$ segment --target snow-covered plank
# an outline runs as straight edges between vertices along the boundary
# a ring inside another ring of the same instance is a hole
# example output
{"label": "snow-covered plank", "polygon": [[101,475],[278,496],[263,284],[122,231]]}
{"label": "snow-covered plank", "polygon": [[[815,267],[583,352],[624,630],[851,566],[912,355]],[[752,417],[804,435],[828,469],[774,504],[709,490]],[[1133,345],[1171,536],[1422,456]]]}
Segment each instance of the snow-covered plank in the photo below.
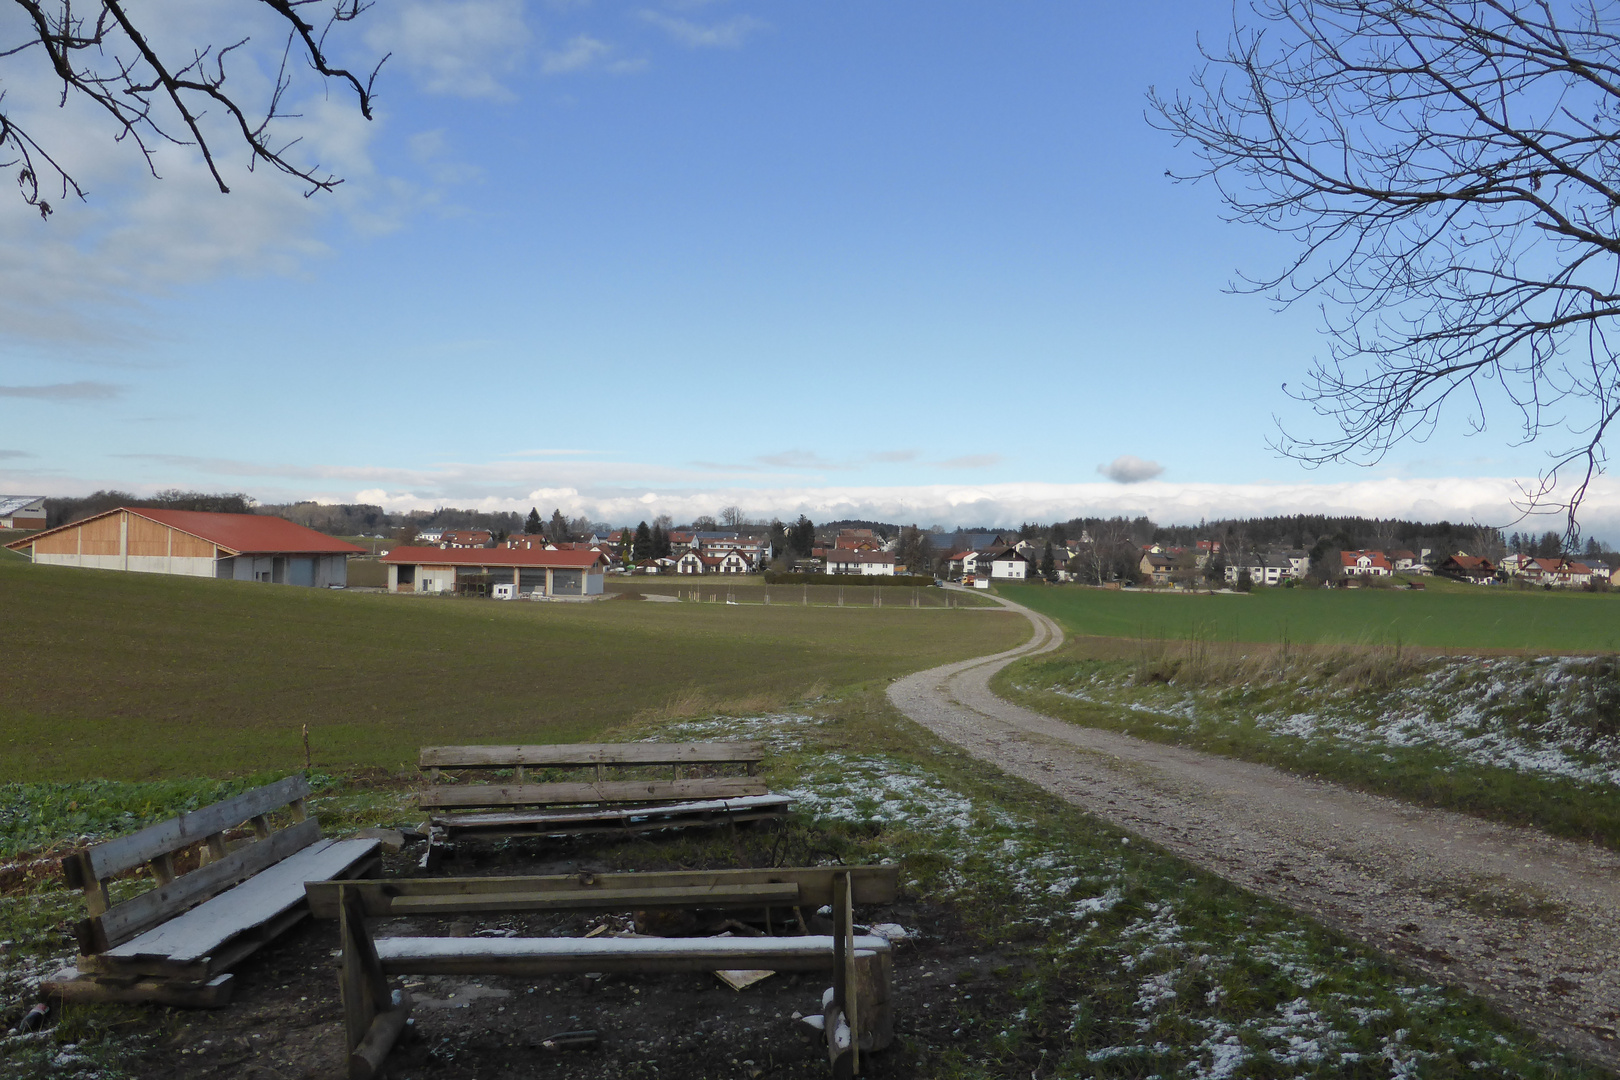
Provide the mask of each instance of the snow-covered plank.
{"label": "snow-covered plank", "polygon": [[304,901],[304,882],[333,879],[376,851],[379,841],[367,839],[317,841],[235,887],[103,954],[108,959],[160,958],[180,964],[207,958],[232,938],[267,922]]}
{"label": "snow-covered plank", "polygon": [[[657,972],[753,968],[802,971],[830,969],[835,959],[831,935],[771,938],[452,938],[396,937],[376,939],[377,955],[388,974],[477,974],[535,975],[602,971]],[[881,937],[859,936],[850,943],[861,953],[872,955],[891,951],[890,943]]]}

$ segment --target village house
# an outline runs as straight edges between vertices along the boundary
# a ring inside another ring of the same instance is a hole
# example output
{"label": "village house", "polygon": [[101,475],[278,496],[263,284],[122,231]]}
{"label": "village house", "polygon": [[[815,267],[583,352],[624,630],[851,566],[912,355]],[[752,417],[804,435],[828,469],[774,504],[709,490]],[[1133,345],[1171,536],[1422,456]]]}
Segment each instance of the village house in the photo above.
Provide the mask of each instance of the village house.
{"label": "village house", "polygon": [[840,531],[834,542],[834,550],[858,550],[875,551],[884,550],[885,546],[883,539],[870,529],[845,529]]}
{"label": "village house", "polygon": [[752,567],[745,555],[739,550],[729,550],[721,554],[705,554],[695,549],[683,553],[675,562],[674,572],[681,574],[745,574],[751,571]]}
{"label": "village house", "polygon": [[981,553],[979,564],[989,563],[991,580],[1020,581],[1035,577],[1036,565],[1027,555],[1013,547],[999,552]]}
{"label": "village house", "polygon": [[1435,571],[1441,575],[1476,584],[1493,584],[1496,580],[1496,567],[1487,559],[1459,553],[1443,560]]}
{"label": "village house", "polygon": [[483,548],[491,546],[493,542],[493,534],[490,530],[472,529],[458,530],[448,529],[442,532],[439,543],[442,548]]}
{"label": "village house", "polygon": [[431,547],[397,547],[380,559],[388,566],[388,590],[392,592],[438,594],[455,593],[494,594],[496,586],[510,586],[513,594],[525,598],[584,597],[603,593],[603,559],[596,551],[557,551],[498,548],[458,549]]}
{"label": "village house", "polygon": [[1390,576],[1393,572],[1393,568],[1383,552],[1375,551],[1359,550],[1341,552],[1341,568],[1344,575],[1367,577]]}
{"label": "village house", "polygon": [[32,535],[6,545],[40,564],[322,587],[346,585],[347,557],[367,550],[278,517],[151,508],[119,508]]}
{"label": "village house", "polygon": [[45,528],[47,518],[44,496],[14,496],[0,495],[0,530],[36,530]]}
{"label": "village house", "polygon": [[878,551],[846,549],[829,549],[825,558],[826,574],[847,574],[867,576],[894,576],[896,572],[896,558],[892,553]]}
{"label": "village house", "polygon": [[1144,552],[1139,561],[1138,569],[1143,577],[1155,585],[1164,585],[1169,583],[1171,573],[1174,568],[1174,560],[1169,556],[1161,552],[1149,550]]}
{"label": "village house", "polygon": [[417,529],[416,536],[416,541],[421,544],[431,544],[436,545],[440,543],[446,530],[442,528]]}
{"label": "village house", "polygon": [[1237,585],[1242,572],[1248,571],[1251,585],[1277,586],[1287,579],[1304,577],[1309,557],[1300,552],[1298,560],[1294,557],[1296,553],[1253,553],[1239,553],[1232,555],[1225,568],[1225,580],[1228,585]]}

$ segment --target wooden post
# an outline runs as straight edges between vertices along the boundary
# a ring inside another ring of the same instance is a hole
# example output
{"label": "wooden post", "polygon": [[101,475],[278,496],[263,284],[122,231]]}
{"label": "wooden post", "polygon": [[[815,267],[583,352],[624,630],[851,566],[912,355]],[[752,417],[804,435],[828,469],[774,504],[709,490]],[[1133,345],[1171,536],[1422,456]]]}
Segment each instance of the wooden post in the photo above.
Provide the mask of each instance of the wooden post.
{"label": "wooden post", "polygon": [[252,817],[251,822],[256,839],[263,840],[269,837],[271,831],[266,816],[262,814]]}
{"label": "wooden post", "polygon": [[167,885],[173,882],[176,876],[174,861],[172,852],[165,852],[150,861],[150,866],[154,877],[159,885]]}
{"label": "wooden post", "polygon": [[[836,1080],[859,1075],[859,1007],[856,999],[858,991],[852,942],[853,932],[852,876],[846,872],[833,876],[833,976],[832,999],[824,1015],[824,1030],[828,1047],[829,1061]],[[848,1032],[848,1044],[841,1047],[838,1034],[841,1023]]]}
{"label": "wooden post", "polygon": [[364,905],[357,891],[340,886],[340,934],[343,951],[339,977],[348,1055],[348,1075],[351,1080],[371,1080],[380,1073],[383,1061],[404,1027],[410,1007],[409,998],[404,996],[397,1008],[393,1003],[374,943],[365,925]]}

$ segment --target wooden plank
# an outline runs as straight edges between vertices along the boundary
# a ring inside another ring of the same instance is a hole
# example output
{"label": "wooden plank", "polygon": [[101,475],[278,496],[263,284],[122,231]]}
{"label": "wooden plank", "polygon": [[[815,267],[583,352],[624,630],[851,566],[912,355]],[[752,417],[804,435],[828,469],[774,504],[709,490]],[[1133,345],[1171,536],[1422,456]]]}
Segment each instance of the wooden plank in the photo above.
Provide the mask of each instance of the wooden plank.
{"label": "wooden plank", "polygon": [[[458,975],[474,974],[528,976],[593,972],[654,973],[762,968],[779,971],[830,971],[834,961],[831,936],[766,938],[463,938],[407,937],[377,938],[374,945],[385,974]],[[890,943],[882,937],[860,936],[849,942],[854,950],[874,953],[891,951]]]}
{"label": "wooden plank", "polygon": [[478,784],[432,787],[419,794],[420,806],[435,808],[560,805],[616,803],[643,803],[695,799],[724,799],[768,794],[768,785],[755,777],[721,777],[698,780],[663,781],[647,780],[610,781],[598,783],[557,783],[514,785]]}
{"label": "wooden plank", "polygon": [[764,759],[764,743],[760,741],[732,741],[707,743],[648,743],[437,746],[421,748],[419,764],[420,768],[511,768],[515,766],[658,765],[742,763],[756,762]]}
{"label": "wooden plank", "polygon": [[541,896],[551,894],[574,896],[605,891],[712,888],[784,883],[797,889],[801,906],[832,904],[834,875],[848,874],[854,904],[891,904],[897,899],[899,868],[896,864],[846,867],[800,867],[691,871],[666,871],[532,876],[413,878],[344,881],[309,881],[305,886],[311,912],[316,918],[337,918],[339,885],[361,898],[370,917],[382,917],[392,913],[399,898],[448,896],[472,899],[488,894]]}
{"label": "wooden plank", "polygon": [[82,1003],[146,1003],[188,1008],[219,1008],[228,1004],[234,989],[234,975],[224,974],[202,983],[146,978],[118,979],[86,974],[71,966],[60,970],[40,983],[40,990],[49,999]]}
{"label": "wooden plank", "polygon": [[279,781],[159,823],[131,834],[94,845],[86,850],[84,867],[89,877],[104,879],[145,863],[164,853],[178,850],[262,814],[279,808],[310,793],[307,781],[302,775],[293,775]]}
{"label": "wooden plank", "polygon": [[318,822],[307,821],[276,833],[268,839],[249,844],[215,861],[117,905],[96,919],[109,949],[190,908],[207,900],[320,840]]}
{"label": "wooden plank", "polygon": [[480,828],[488,826],[537,825],[562,827],[574,823],[583,824],[612,821],[621,823],[638,818],[722,813],[727,814],[756,810],[782,812],[791,806],[792,798],[782,795],[762,795],[727,799],[718,799],[662,804],[633,804],[610,808],[558,809],[510,811],[462,812],[451,815],[430,815],[431,822],[454,829]]}
{"label": "wooden plank", "polygon": [[732,885],[709,885],[681,888],[646,888],[594,889],[547,893],[501,892],[397,897],[390,900],[388,913],[394,915],[421,915],[445,913],[551,911],[574,910],[617,910],[665,907],[759,907],[772,904],[795,903],[799,898],[799,888],[791,882]]}
{"label": "wooden plank", "polygon": [[[357,861],[371,857],[379,843],[374,840],[324,841],[305,847],[226,892],[106,952],[102,958],[115,962],[120,958],[158,957],[175,964],[204,959],[234,936],[268,921],[304,900],[306,881],[329,880]],[[313,820],[293,828],[314,826]]]}
{"label": "wooden plank", "polygon": [[444,839],[491,837],[547,837],[646,832],[727,825],[779,817],[783,810],[761,810],[746,812],[720,812],[671,816],[659,815],[621,815],[603,819],[602,823],[582,825],[557,825],[542,820],[534,823],[499,826],[476,824],[451,828],[441,823],[437,828],[446,834]]}

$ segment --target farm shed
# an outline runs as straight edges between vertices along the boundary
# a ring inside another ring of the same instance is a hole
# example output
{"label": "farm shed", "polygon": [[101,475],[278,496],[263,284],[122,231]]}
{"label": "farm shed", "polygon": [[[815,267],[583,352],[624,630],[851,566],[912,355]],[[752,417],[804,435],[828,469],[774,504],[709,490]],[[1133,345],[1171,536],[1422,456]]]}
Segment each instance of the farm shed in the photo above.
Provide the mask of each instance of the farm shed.
{"label": "farm shed", "polygon": [[518,595],[526,597],[588,596],[602,594],[605,557],[595,550],[493,549],[443,549],[435,547],[397,547],[383,556],[381,561],[388,565],[388,591],[432,593],[471,592],[482,594],[498,584],[515,584]]}
{"label": "farm shed", "polygon": [[0,495],[0,529],[43,529],[46,523],[45,496],[20,496]]}
{"label": "farm shed", "polygon": [[26,555],[39,564],[195,576],[319,587],[346,585],[347,556],[365,553],[365,549],[277,517],[150,508],[119,508],[12,542],[6,546]]}

